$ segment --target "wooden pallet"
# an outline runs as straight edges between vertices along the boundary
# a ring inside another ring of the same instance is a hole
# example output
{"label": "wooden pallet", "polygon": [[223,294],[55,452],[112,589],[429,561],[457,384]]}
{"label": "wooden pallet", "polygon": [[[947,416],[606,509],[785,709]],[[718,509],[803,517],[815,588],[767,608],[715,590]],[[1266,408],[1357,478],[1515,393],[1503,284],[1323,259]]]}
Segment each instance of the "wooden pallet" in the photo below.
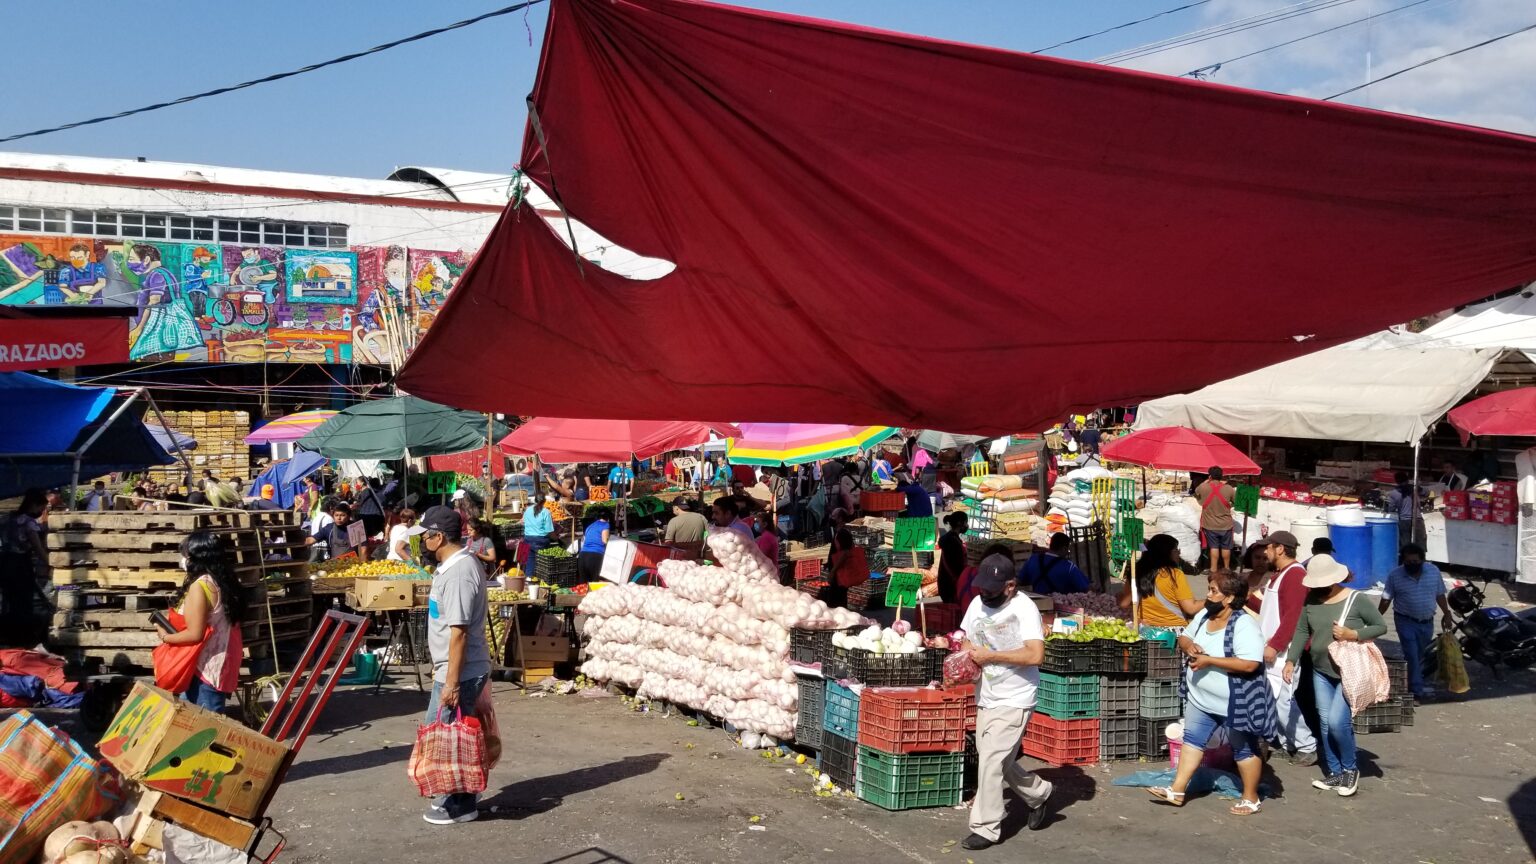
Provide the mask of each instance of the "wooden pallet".
{"label": "wooden pallet", "polygon": [[189,509],[170,511],[95,512],[83,511],[69,511],[49,518],[55,528],[88,530],[149,531],[154,530],[185,531],[220,528],[276,528],[297,526],[299,522],[296,514],[290,511],[262,511],[206,510]]}
{"label": "wooden pallet", "polygon": [[148,592],[82,587],[59,591],[55,602],[59,609],[65,611],[92,609],[112,609],[146,613],[153,610],[167,608],[174,599],[175,593],[170,591]]}
{"label": "wooden pallet", "polygon": [[90,584],[102,589],[179,589],[185,580],[185,573],[175,566],[144,568],[108,567],[89,564],[73,567],[52,569],[52,580],[55,585],[75,585]]}

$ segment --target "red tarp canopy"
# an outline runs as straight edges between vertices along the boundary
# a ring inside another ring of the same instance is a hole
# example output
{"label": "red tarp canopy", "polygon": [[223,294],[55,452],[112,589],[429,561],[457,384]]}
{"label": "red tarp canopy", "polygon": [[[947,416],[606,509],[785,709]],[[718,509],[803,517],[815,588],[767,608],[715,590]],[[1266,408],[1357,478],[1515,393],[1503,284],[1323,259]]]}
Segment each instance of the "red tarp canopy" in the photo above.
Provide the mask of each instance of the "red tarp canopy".
{"label": "red tarp canopy", "polygon": [[[512,413],[652,419],[707,415],[756,421],[888,424],[992,435],[1045,426],[1068,412],[1185,391],[1536,279],[1536,139],[1212,84],[683,0],[553,0],[533,102],[547,147],[529,124],[521,162],[531,178],[607,240],[678,266],[657,281],[631,281],[581,262],[533,212],[507,211],[400,377],[402,388],[445,404]],[[464,370],[466,345],[516,344],[516,360]]]}
{"label": "red tarp canopy", "polygon": [[544,461],[553,463],[626,461],[632,458],[647,459],[665,452],[696,447],[710,441],[712,431],[727,437],[737,437],[741,431],[729,424],[711,424],[676,421],[637,421],[540,418],[522,425],[500,441],[499,447],[506,453],[516,455],[537,455]]}
{"label": "red tarp canopy", "polygon": [[1101,455],[1106,461],[1127,463],[1162,470],[1205,472],[1212,467],[1220,467],[1226,475],[1256,476],[1261,473],[1259,466],[1234,446],[1213,434],[1184,427],[1174,426],[1141,430],[1103,445]]}

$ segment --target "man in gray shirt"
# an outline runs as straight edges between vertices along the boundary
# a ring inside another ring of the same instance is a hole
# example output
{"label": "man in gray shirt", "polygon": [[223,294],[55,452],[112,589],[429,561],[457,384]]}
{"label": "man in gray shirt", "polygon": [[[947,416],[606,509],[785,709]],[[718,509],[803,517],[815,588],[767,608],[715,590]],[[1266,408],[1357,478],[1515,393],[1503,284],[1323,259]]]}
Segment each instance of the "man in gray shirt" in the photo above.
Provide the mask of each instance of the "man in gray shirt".
{"label": "man in gray shirt", "polygon": [[[438,562],[431,588],[428,611],[428,645],[433,664],[433,687],[425,722],[433,723],[441,712],[455,709],[470,717],[482,689],[487,685],[491,666],[486,637],[487,595],[484,572],[479,561],[461,545],[462,523],[459,514],[451,508],[434,505],[408,533],[421,536],[422,545]],[[472,821],[478,817],[476,793],[456,793],[434,801],[423,818],[431,824],[450,824]]]}

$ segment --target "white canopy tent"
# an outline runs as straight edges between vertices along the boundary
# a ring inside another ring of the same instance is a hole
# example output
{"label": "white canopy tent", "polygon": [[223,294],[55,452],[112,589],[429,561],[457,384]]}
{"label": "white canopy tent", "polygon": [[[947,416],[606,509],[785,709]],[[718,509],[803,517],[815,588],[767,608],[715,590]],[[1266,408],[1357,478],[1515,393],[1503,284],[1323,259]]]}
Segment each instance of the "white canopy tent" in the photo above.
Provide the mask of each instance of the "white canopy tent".
{"label": "white canopy tent", "polygon": [[1180,425],[1208,432],[1379,443],[1417,444],[1438,419],[1481,383],[1504,351],[1500,348],[1449,347],[1420,335],[1388,331],[1248,373],[1193,392],[1142,402],[1137,412],[1135,429]]}
{"label": "white canopy tent", "polygon": [[1427,340],[1425,344],[1430,347],[1493,348],[1518,351],[1536,363],[1536,282],[1520,293],[1488,302],[1469,306],[1432,326],[1420,334]]}

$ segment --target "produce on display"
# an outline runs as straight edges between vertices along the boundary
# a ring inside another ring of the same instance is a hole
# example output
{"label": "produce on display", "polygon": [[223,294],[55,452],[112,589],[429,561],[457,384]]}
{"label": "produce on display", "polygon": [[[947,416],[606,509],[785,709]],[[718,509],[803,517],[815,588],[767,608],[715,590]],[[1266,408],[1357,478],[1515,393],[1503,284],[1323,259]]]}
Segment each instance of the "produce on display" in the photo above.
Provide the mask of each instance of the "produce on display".
{"label": "produce on display", "polygon": [[385,560],[378,561],[355,562],[343,569],[330,571],[324,574],[328,578],[410,579],[425,580],[432,578],[429,574],[410,562]]}
{"label": "produce on display", "polygon": [[537,555],[542,558],[567,558],[572,557],[563,547],[557,546],[548,546],[538,551]]}
{"label": "produce on display", "polygon": [[713,533],[706,539],[718,567],[670,559],[659,563],[657,572],[667,587],[626,584],[589,594],[579,607],[588,617],[584,633],[590,658],[580,670],[588,677],[636,688],[639,697],[664,700],[701,710],[725,720],[743,733],[743,741],[758,743],[763,735],[782,740],[793,737],[798,707],[798,687],[788,661],[790,627],[825,630],[858,626],[865,621],[854,612],[831,608],[791,587],[778,585],[777,569],[736,531]]}
{"label": "produce on display", "polygon": [[863,650],[878,654],[916,654],[924,647],[922,636],[918,632],[908,629],[903,633],[892,627],[882,629],[877,625],[873,625],[855,634],[837,633],[832,636],[831,644],[838,648]]}
{"label": "produce on display", "polygon": [[1056,640],[1064,640],[1074,642],[1086,642],[1098,639],[1113,641],[1130,644],[1141,640],[1140,635],[1123,620],[1107,618],[1090,618],[1068,633],[1052,633],[1047,636],[1047,641]]}

